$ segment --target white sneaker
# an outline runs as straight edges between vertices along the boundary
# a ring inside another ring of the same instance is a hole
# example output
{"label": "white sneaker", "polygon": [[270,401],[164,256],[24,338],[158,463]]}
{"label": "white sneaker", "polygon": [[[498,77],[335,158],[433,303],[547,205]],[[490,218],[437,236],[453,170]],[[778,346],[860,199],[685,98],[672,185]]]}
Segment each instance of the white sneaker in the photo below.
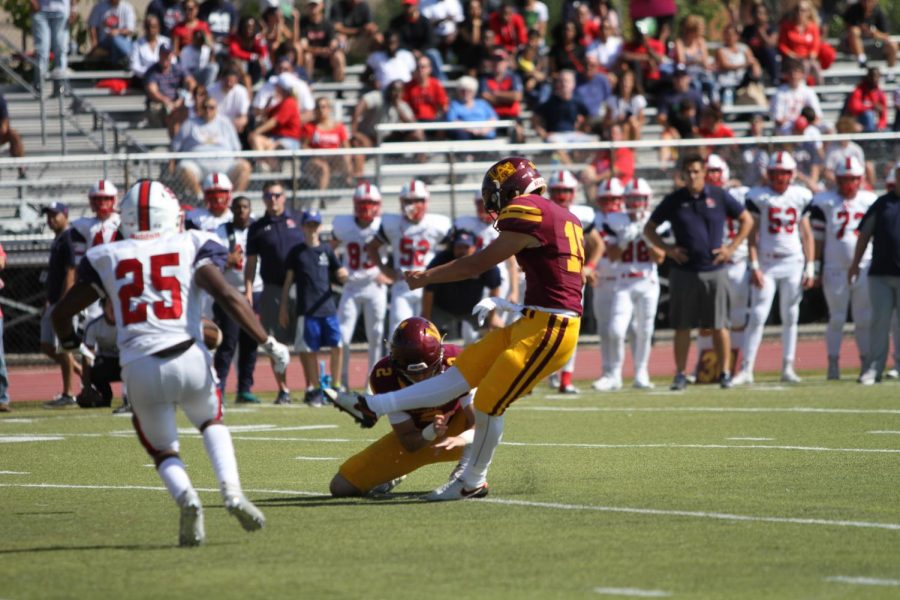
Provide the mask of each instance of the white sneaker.
{"label": "white sneaker", "polygon": [[385,483],[378,485],[371,489],[368,493],[369,496],[378,496],[387,494],[391,491],[404,480],[406,479],[407,475],[403,475]]}
{"label": "white sneaker", "polygon": [[265,522],[265,518],[262,512],[240,492],[228,494],[225,500],[225,507],[230,514],[235,516],[245,531],[251,532],[263,528]]}
{"label": "white sneaker", "polygon": [[635,376],[633,387],[637,389],[652,389],[656,386],[650,381],[648,374],[644,373],[640,373]]}
{"label": "white sneaker", "polygon": [[621,380],[610,376],[604,375],[592,384],[593,389],[600,391],[616,391],[622,389],[622,384]]}
{"label": "white sneaker", "polygon": [[877,382],[877,375],[875,369],[870,368],[860,375],[857,383],[868,386],[873,385]]}
{"label": "white sneaker", "polygon": [[794,383],[800,383],[802,380],[802,378],[798,376],[792,367],[787,367],[782,371],[781,378],[781,382]]}
{"label": "white sneaker", "polygon": [[425,496],[425,500],[434,502],[441,501],[452,501],[478,498],[482,498],[488,495],[488,485],[487,481],[473,489],[466,489],[464,481],[460,478],[448,482]]}
{"label": "white sneaker", "polygon": [[896,367],[885,371],[884,376],[885,378],[890,379],[896,379],[900,378],[900,372]]}
{"label": "white sneaker", "polygon": [[754,377],[751,371],[747,370],[743,370],[732,378],[732,386],[753,385],[754,381]]}
{"label": "white sneaker", "polygon": [[199,497],[196,491],[192,489],[188,489],[182,494],[178,500],[180,511],[179,545],[184,547],[197,546],[201,545],[205,538],[204,521],[202,507]]}

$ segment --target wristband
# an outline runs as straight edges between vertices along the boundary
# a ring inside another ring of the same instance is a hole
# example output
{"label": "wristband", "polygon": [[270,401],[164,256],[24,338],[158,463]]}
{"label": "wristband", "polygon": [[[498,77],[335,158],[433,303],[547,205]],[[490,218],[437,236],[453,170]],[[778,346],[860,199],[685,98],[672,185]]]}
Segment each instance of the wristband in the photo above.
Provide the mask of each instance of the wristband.
{"label": "wristband", "polygon": [[751,260],[749,265],[752,271],[753,270],[759,270],[760,268],[760,264],[758,260]]}
{"label": "wristband", "polygon": [[584,266],[590,270],[594,270],[596,266],[596,263],[592,262],[591,262],[584,264],[586,265]]}
{"label": "wristband", "polygon": [[813,262],[806,262],[804,266],[804,277],[807,279],[814,279],[816,275],[816,271],[817,271]]}
{"label": "wristband", "polygon": [[427,441],[431,441],[435,440],[437,436],[435,430],[433,423],[425,427],[421,432],[422,437]]}

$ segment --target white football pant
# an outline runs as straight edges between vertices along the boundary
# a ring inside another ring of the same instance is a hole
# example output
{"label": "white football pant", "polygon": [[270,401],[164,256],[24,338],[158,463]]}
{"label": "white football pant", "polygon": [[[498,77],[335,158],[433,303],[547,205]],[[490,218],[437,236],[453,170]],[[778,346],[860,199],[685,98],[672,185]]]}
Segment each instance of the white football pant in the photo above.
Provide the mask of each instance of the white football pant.
{"label": "white football pant", "polygon": [[397,325],[404,320],[411,317],[421,315],[423,289],[411,291],[405,281],[399,281],[392,285],[391,294],[389,329],[387,338],[390,339]]}
{"label": "white football pant", "polygon": [[751,289],[750,280],[750,271],[745,260],[729,265],[727,269],[727,276],[730,288],[730,312],[729,316],[732,329],[738,329],[745,328],[748,324]]}
{"label": "white football pant", "polygon": [[640,278],[620,278],[611,301],[609,333],[610,343],[610,374],[620,381],[625,357],[625,344],[633,325],[633,346],[634,372],[636,377],[647,378],[649,357],[660,291],[659,283],[656,276]]}
{"label": "white football pant", "polygon": [[387,286],[373,282],[362,285],[345,285],[338,307],[338,317],[343,345],[344,365],[341,384],[349,390],[349,362],[352,337],[361,311],[363,315],[368,345],[368,370],[369,372],[384,354],[384,322],[387,311]]}
{"label": "white football pant", "polygon": [[601,375],[606,375],[610,373],[612,364],[611,351],[610,325],[612,313],[612,301],[615,294],[615,288],[616,278],[612,276],[601,276],[593,291],[593,307],[596,321],[601,353],[602,363]]}
{"label": "white football pant", "polygon": [[829,312],[829,321],[826,333],[827,353],[829,357],[839,357],[844,325],[846,321],[849,306],[851,310],[857,347],[860,357],[869,356],[870,344],[870,330],[872,315],[866,267],[862,269],[854,284],[850,285],[847,278],[847,271],[843,269],[824,269],[822,276],[823,290]]}
{"label": "white football pant", "polygon": [[764,284],[762,289],[751,287],[750,316],[743,350],[744,356],[744,368],[752,373],[757,353],[763,337],[765,323],[771,309],[777,288],[780,301],[780,315],[782,323],[782,335],[783,359],[792,363],[795,357],[800,303],[802,296],[803,262],[793,262],[771,265],[763,265],[763,274]]}

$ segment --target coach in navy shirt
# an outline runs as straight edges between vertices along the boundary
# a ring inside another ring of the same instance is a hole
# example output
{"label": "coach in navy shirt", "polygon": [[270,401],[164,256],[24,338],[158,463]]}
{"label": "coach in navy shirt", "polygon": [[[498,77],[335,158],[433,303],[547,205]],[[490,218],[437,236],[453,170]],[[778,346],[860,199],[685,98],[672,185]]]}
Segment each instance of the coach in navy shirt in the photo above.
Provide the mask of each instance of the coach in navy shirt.
{"label": "coach in navy shirt", "polygon": [[[860,223],[854,258],[848,273],[849,280],[852,284],[860,272],[860,262],[870,241],[873,245],[872,258],[868,272],[868,283],[872,313],[869,364],[863,366],[864,371],[860,378],[860,383],[870,385],[881,381],[887,358],[892,319],[894,311],[900,313],[900,197],[896,189],[877,199],[868,210]],[[900,163],[896,163],[895,172],[900,176]]]}
{"label": "coach in navy shirt", "polygon": [[[714,346],[720,370],[720,385],[724,388],[731,387],[730,362],[731,355],[728,331],[729,286],[724,266],[730,262],[732,254],[748,236],[753,226],[752,217],[742,204],[720,187],[705,185],[706,166],[700,155],[689,155],[684,159],[682,167],[687,185],[666,196],[655,209],[644,229],[644,236],[654,245],[662,249],[674,263],[670,270],[670,322],[675,331],[674,349],[677,372],[672,385],[673,390],[685,389],[687,383],[685,372],[690,343],[691,329],[696,327],[712,329]],[[726,245],[724,233],[728,217],[740,220],[740,232]],[[657,228],[668,221],[675,239],[674,244],[666,243],[657,233]]]}
{"label": "coach in navy shirt", "polygon": [[[281,327],[278,320],[282,291],[286,273],[286,259],[291,249],[303,242],[303,234],[292,214],[285,210],[285,195],[283,186],[276,182],[267,182],[262,190],[267,214],[249,226],[246,251],[247,258],[244,272],[245,288],[248,300],[253,305],[252,290],[258,260],[260,264],[260,275],[263,282],[263,289],[259,299],[259,310],[263,327],[280,342],[290,345],[294,343],[294,327],[292,318],[287,328]],[[290,404],[290,395],[285,374],[275,373],[280,390],[276,400],[277,404]],[[288,308],[291,315],[295,313],[293,303]]]}

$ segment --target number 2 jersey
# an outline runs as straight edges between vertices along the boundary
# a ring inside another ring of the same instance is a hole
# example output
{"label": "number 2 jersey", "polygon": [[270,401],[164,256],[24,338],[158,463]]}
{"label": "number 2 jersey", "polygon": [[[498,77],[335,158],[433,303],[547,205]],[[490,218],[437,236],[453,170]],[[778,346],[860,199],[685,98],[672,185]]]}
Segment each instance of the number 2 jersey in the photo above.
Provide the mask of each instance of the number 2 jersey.
{"label": "number 2 jersey", "polygon": [[[874,193],[860,190],[852,200],[847,200],[834,191],[826,191],[815,196],[808,210],[814,237],[818,240],[822,240],[824,245],[823,254],[824,267],[846,270],[851,266],[855,250],[859,224],[865,214],[877,198]],[[868,244],[861,264],[866,265],[871,260],[872,246]]]}
{"label": "number 2 jersey", "polygon": [[498,214],[497,226],[501,233],[506,231],[528,235],[540,242],[540,246],[525,248],[516,254],[516,259],[526,278],[525,305],[534,307],[570,311],[580,316],[583,310],[582,305],[584,251],[583,230],[580,220],[568,210],[539,195],[530,194],[513,198]]}
{"label": "number 2 jersey", "polygon": [[419,270],[424,269],[434,257],[436,248],[447,236],[451,227],[451,222],[446,216],[428,213],[417,223],[413,223],[400,214],[390,214],[384,216],[377,237],[383,243],[390,244],[393,258],[393,267],[401,271],[414,269]]}
{"label": "number 2 jersey", "polygon": [[91,248],[79,266],[79,280],[92,284],[101,296],[111,298],[114,306],[121,366],[190,339],[202,341],[201,320],[201,288],[193,281],[196,270],[210,263],[223,270],[227,259],[227,251],[215,234],[193,230],[153,240],[126,240]]}
{"label": "number 2 jersey", "polygon": [[339,215],[334,218],[332,226],[332,236],[342,249],[343,265],[348,271],[349,276],[348,283],[362,286],[374,282],[380,273],[379,267],[369,260],[365,247],[377,234],[381,226],[381,217],[377,217],[365,227],[361,227],[353,215]]}
{"label": "number 2 jersey", "polygon": [[779,194],[767,186],[754,188],[747,192],[746,201],[746,208],[759,219],[759,228],[758,250],[760,262],[782,261],[787,258],[801,263],[804,259],[800,233],[800,220],[812,198],[812,194],[808,189],[791,184],[784,193]]}
{"label": "number 2 jersey", "polygon": [[[443,414],[449,417],[459,410],[472,403],[472,396],[471,392],[456,398],[440,406],[396,412],[389,415],[389,420],[393,425],[411,419],[416,427],[421,430],[434,421],[435,416]],[[390,357],[386,356],[376,363],[369,376],[369,388],[372,393],[378,394],[396,391],[412,384],[394,367]],[[444,353],[440,373],[444,372],[453,365],[457,356],[463,351],[458,346],[451,344],[443,344]]]}

